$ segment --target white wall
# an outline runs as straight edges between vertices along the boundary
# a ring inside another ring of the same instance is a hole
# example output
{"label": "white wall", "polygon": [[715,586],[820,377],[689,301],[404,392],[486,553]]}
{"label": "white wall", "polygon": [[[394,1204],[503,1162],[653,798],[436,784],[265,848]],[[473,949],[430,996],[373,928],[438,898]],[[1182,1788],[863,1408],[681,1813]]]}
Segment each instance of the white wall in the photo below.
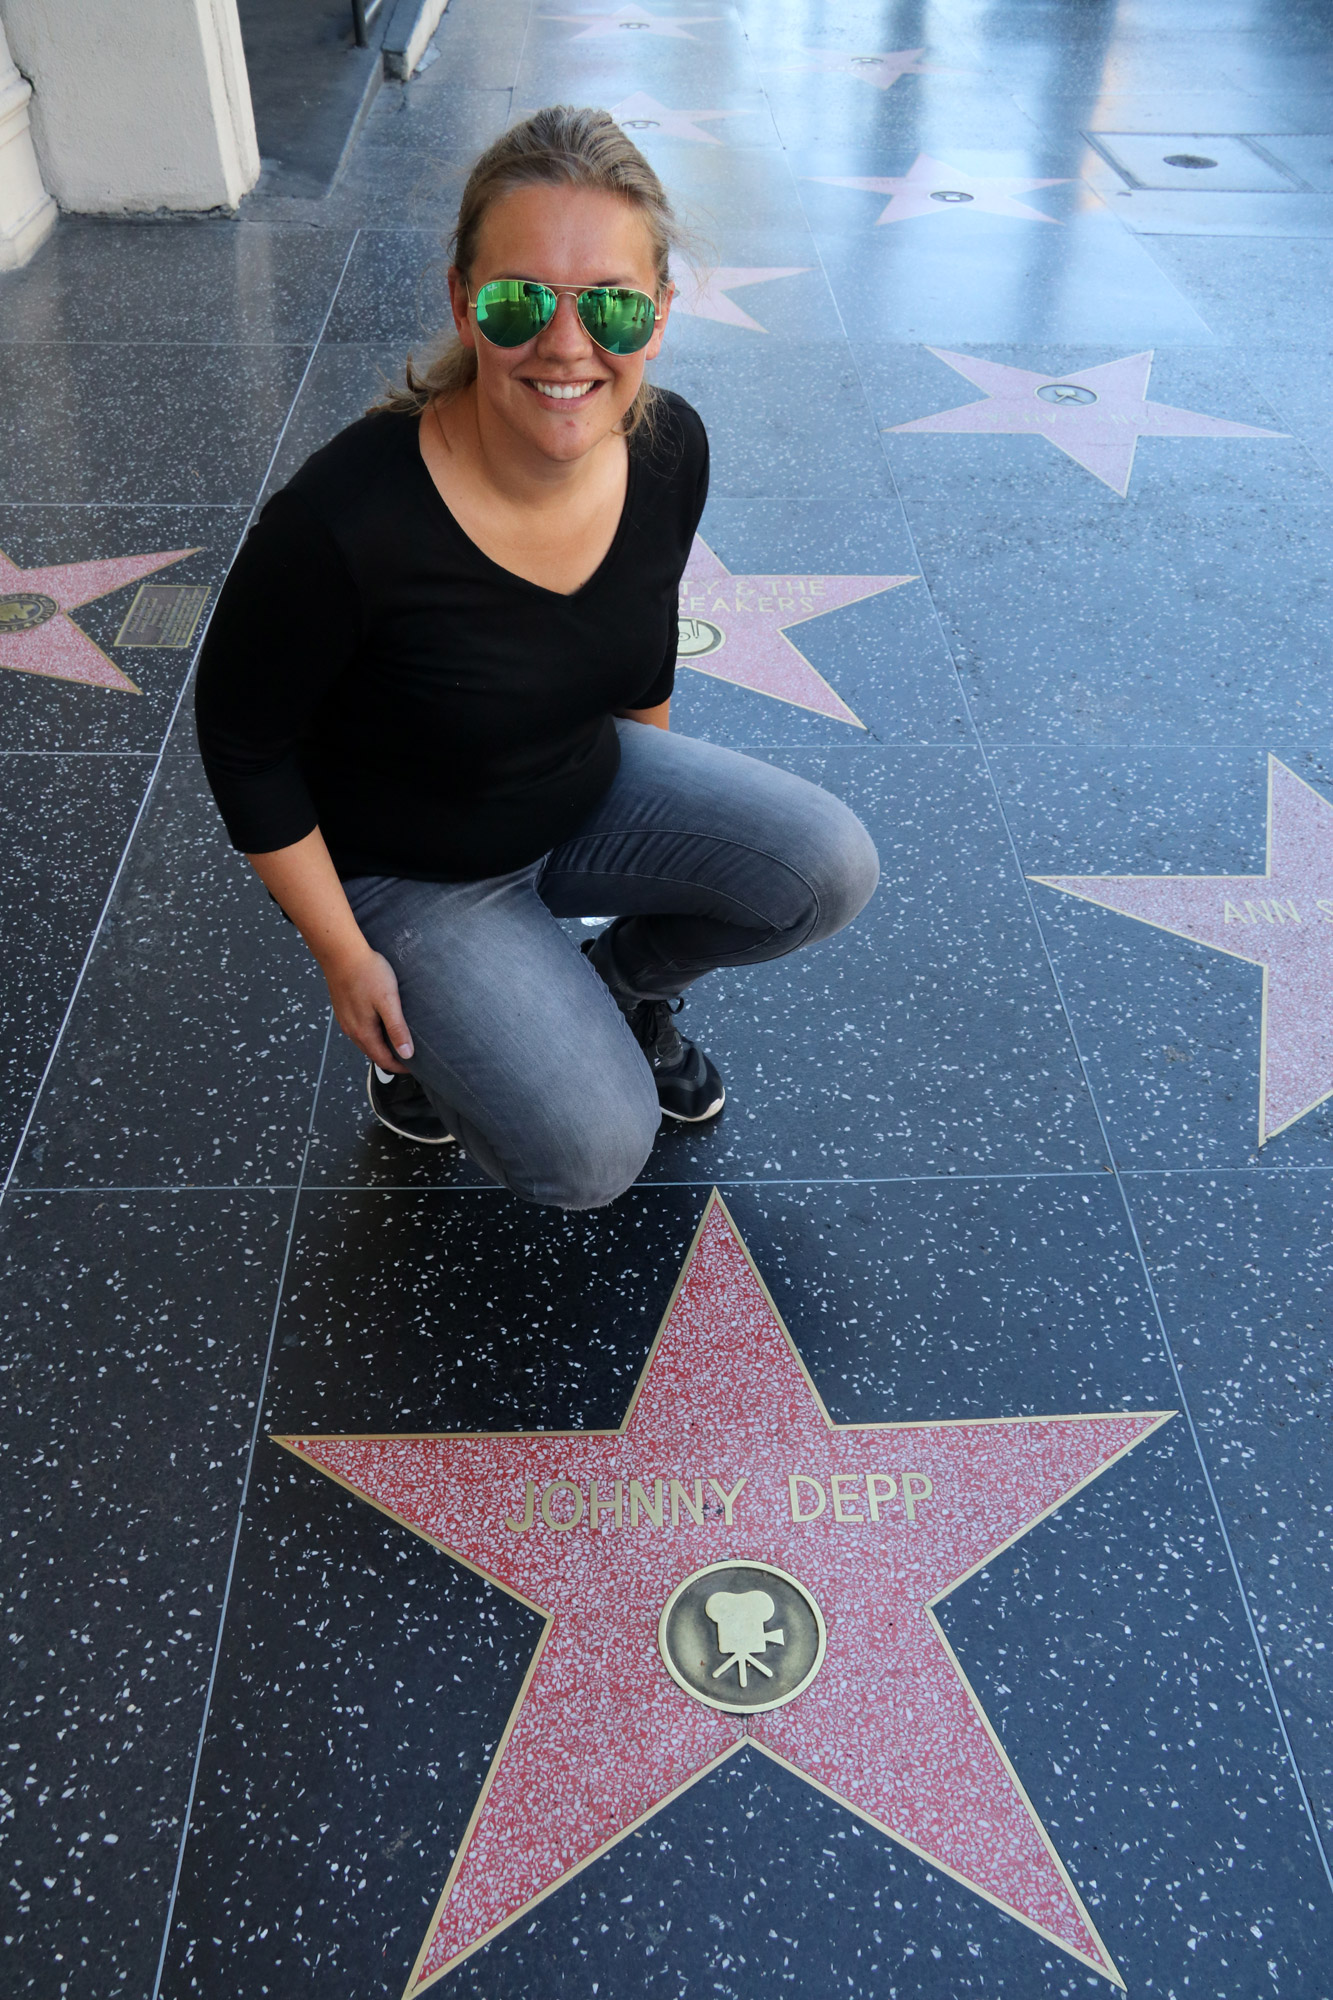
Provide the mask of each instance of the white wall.
{"label": "white wall", "polygon": [[42,182],[29,125],[30,87],[13,64],[3,26],[0,22],[0,271],[25,263],[52,228],[57,210]]}
{"label": "white wall", "polygon": [[0,0],[14,57],[35,87],[30,118],[45,182],[63,209],[97,213],[234,208],[259,175],[259,159],[235,0]]}

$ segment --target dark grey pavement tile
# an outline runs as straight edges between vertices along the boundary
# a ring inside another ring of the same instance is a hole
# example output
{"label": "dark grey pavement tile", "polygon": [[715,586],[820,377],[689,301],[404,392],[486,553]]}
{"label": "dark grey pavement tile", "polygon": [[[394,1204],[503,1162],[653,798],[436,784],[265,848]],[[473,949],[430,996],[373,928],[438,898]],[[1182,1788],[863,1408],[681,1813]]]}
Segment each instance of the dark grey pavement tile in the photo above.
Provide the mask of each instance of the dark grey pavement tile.
{"label": "dark grey pavement tile", "polygon": [[1053,534],[1047,520],[1002,506],[958,517],[947,503],[909,507],[920,564],[968,691],[978,729],[989,741],[1138,746],[1142,744],[1317,741],[1327,732],[1323,671],[1333,629],[1333,604],[1324,552],[1332,516],[1327,504],[1282,506],[1272,499],[1259,505],[1237,501],[1175,517],[1166,533],[1157,509],[1091,507]]}
{"label": "dark grey pavement tile", "polygon": [[1045,133],[1118,131],[1138,133],[1259,134],[1316,130],[1328,123],[1327,99],[1314,90],[1271,90],[1262,96],[1228,82],[1169,88],[1146,83],[1138,87],[1107,89],[1065,89],[1058,73],[1042,87],[1020,81],[1014,92],[1015,103]]}
{"label": "dark grey pavement tile", "polygon": [[1237,365],[1275,411],[1283,428],[1307,441],[1324,437],[1333,425],[1333,377],[1327,367],[1325,351],[1317,345],[1276,347],[1261,339],[1253,344],[1237,346],[1233,351]]}
{"label": "dark grey pavement tile", "polygon": [[[759,261],[731,254],[730,232],[764,231],[787,232],[803,230],[799,189],[794,183],[763,94],[754,91],[735,116],[704,122],[701,128],[719,141],[714,145],[656,136],[652,131],[630,130],[630,135],[642,147],[664,181],[674,208],[689,226],[699,231],[715,256],[728,262]],[[722,103],[720,110],[735,109],[734,104]]]}
{"label": "dark grey pavement tile", "polygon": [[290,1209],[290,1196],[72,1196],[10,1197],[0,1229],[6,1319],[3,1343],[7,1517],[3,1564],[7,1649],[4,1701],[10,1797],[4,1823],[6,1988],[11,1994],[148,1994],[153,1983],[207,1686]]}
{"label": "dark grey pavement tile", "polygon": [[0,464],[0,502],[212,504],[249,505],[265,469],[308,359],[308,345],[126,345],[66,342],[0,345],[0,400],[7,412],[6,450]]}
{"label": "dark grey pavement tile", "polygon": [[311,343],[318,335],[351,240],[349,229],[275,228],[215,219],[161,227],[68,217],[22,272],[7,277],[0,289],[0,342],[191,343]]}
{"label": "dark grey pavement tile", "polygon": [[363,228],[358,235],[325,335],[326,344],[350,342],[366,345],[401,344],[404,349],[452,326],[446,277],[448,260],[438,231],[412,228]]}
{"label": "dark grey pavement tile", "polygon": [[[1126,343],[1125,352],[1171,343],[1204,346],[1217,337],[1168,266],[1122,227],[1090,192],[1088,209],[1060,225],[964,212],[875,226],[875,196],[824,187],[810,192],[865,206],[857,228],[855,210],[814,225],[832,292],[846,325],[878,338],[956,346],[972,343]],[[1049,198],[1070,192],[1057,188],[1040,191]]]}
{"label": "dark grey pavement tile", "polygon": [[[769,96],[774,120],[785,145],[792,150],[837,152],[853,138],[868,151],[885,152],[907,148],[909,161],[919,149],[947,159],[952,150],[977,146],[1023,148],[1041,140],[1038,124],[1013,93],[962,56],[940,55],[928,49],[921,61],[940,65],[936,75],[906,73],[886,91],[847,75],[784,71],[785,62],[798,60],[788,50],[758,62],[759,74]],[[865,36],[872,49],[883,48],[882,25]]]}
{"label": "dark grey pavement tile", "polygon": [[264,486],[263,499],[287,483],[309,456],[383,398],[390,386],[402,385],[408,352],[421,353],[430,343],[407,341],[378,347],[349,343],[325,343],[316,351]]}
{"label": "dark grey pavement tile", "polygon": [[1311,327],[1327,327],[1333,303],[1333,267],[1324,241],[1283,236],[1255,237],[1248,235],[1219,243],[1211,237],[1154,237],[1146,248],[1221,340],[1280,348],[1307,345]]}
{"label": "dark grey pavement tile", "polygon": [[0,1179],[7,1171],[47,1057],[68,1004],[82,959],[151,773],[151,760],[145,757],[23,756],[0,755],[0,1056],[7,1082],[0,1117]]}
{"label": "dark grey pavement tile", "polygon": [[213,600],[235,552],[246,519],[247,507],[80,507],[0,505],[0,550],[21,570],[185,550],[194,552],[143,579],[150,585],[204,585],[210,596],[189,644],[183,648],[119,646],[115,642],[140,586],[134,582],[73,608],[68,616],[132,686],[101,686],[65,679],[39,669],[62,662],[48,654],[45,643],[64,624],[49,618],[30,632],[0,637],[0,671],[0,725],[0,750],[157,753],[188,674]]}
{"label": "dark grey pavement tile", "polygon": [[[509,122],[513,94],[507,83],[490,88],[471,85],[461,79],[448,59],[447,24],[443,20],[433,40],[445,59],[416,74],[408,85],[384,89],[376,98],[344,172],[343,183],[377,163],[366,156],[376,153],[382,166],[386,150],[429,153],[436,158],[470,166],[473,156]],[[442,227],[454,218],[442,217]]]}
{"label": "dark grey pavement tile", "polygon": [[1327,1609],[1333,1595],[1333,1338],[1327,1287],[1333,1247],[1327,1174],[1209,1177],[1205,1175],[1131,1176],[1127,1185],[1148,1261],[1296,1754],[1323,1825],[1333,1835],[1333,1662],[1329,1656]]}
{"label": "dark grey pavement tile", "polygon": [[[699,412],[708,430],[711,450],[710,494],[714,498],[772,498],[788,495],[854,494],[858,504],[883,505],[893,494],[889,473],[868,415],[862,385],[849,353],[835,345],[815,349],[782,344],[741,328],[707,328],[709,352],[699,352],[694,342],[667,349],[654,368],[654,380],[684,396]],[[737,302],[763,325],[767,307],[759,301],[755,293],[737,292]],[[717,334],[729,335],[735,354],[717,353]]]}
{"label": "dark grey pavement tile", "polygon": [[735,11],[724,5],[695,8],[673,6],[671,11],[684,22],[686,36],[653,35],[630,25],[584,40],[580,20],[561,21],[559,15],[584,15],[590,10],[556,0],[535,12],[513,80],[515,108],[560,103],[612,106],[640,88],[673,106],[705,108],[713,104],[716,88],[744,89],[763,84],[753,51]]}
{"label": "dark grey pavement tile", "polygon": [[28,1186],[233,1184],[296,1180],[325,1034],[327,1000],[321,977],[302,944],[229,845],[197,759],[183,752],[165,761],[23,1153],[17,1178]]}

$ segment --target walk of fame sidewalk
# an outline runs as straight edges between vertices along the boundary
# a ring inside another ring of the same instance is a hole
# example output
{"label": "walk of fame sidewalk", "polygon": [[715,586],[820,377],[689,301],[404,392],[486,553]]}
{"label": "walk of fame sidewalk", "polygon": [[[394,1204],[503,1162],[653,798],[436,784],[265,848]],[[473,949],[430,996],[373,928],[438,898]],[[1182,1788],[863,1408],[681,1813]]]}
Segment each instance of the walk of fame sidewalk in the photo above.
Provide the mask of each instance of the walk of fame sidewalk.
{"label": "walk of fame sidewalk", "polygon": [[[135,224],[66,217],[26,270],[0,277],[0,854],[6,1541],[6,1992],[185,2000],[440,1995],[1047,2000],[1078,1992],[1326,2000],[1333,1945],[1333,1675],[1327,1641],[1333,1134],[1333,756],[1329,749],[1331,63],[1318,7],[772,9],[749,0],[451,0],[429,68],[381,91],[327,196],[298,200],[271,174],[234,218]],[[668,184],[691,225],[656,379],[698,407],[711,439],[711,492],[682,583],[673,726],[795,770],[847,800],[880,848],[881,889],[847,933],[789,961],[700,981],[684,1024],[724,1065],[728,1105],[709,1127],[664,1131],[637,1186],[603,1212],[550,1214],[501,1196],[459,1149],[409,1149],[375,1126],[316,968],[224,838],[191,736],[190,672],[209,608],[256,508],[433,338],[447,309],[441,247],[469,159],[515,117],[551,101],[605,103]]]}

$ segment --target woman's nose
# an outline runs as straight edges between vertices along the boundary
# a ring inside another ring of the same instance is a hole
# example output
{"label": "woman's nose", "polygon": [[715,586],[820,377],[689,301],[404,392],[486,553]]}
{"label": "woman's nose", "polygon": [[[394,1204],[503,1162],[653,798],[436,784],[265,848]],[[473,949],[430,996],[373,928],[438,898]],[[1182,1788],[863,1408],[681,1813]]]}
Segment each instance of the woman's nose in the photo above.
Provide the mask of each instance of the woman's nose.
{"label": "woman's nose", "polygon": [[538,338],[538,351],[550,355],[584,355],[589,352],[593,344],[578,317],[575,296],[570,293],[561,293],[558,297],[556,313]]}

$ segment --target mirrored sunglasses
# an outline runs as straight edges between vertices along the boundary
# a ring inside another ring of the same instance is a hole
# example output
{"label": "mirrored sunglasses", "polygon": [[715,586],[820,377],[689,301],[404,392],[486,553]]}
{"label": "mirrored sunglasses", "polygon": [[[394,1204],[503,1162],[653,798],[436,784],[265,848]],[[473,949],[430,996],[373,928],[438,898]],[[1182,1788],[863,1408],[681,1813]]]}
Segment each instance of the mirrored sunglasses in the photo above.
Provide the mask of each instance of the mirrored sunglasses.
{"label": "mirrored sunglasses", "polygon": [[478,329],[489,343],[502,348],[515,348],[536,337],[553,320],[561,294],[573,295],[580,323],[594,343],[613,356],[634,354],[647,345],[654,331],[657,309],[654,299],[642,291],[624,287],[554,288],[536,280],[498,279],[483,284],[470,302],[475,311]]}

